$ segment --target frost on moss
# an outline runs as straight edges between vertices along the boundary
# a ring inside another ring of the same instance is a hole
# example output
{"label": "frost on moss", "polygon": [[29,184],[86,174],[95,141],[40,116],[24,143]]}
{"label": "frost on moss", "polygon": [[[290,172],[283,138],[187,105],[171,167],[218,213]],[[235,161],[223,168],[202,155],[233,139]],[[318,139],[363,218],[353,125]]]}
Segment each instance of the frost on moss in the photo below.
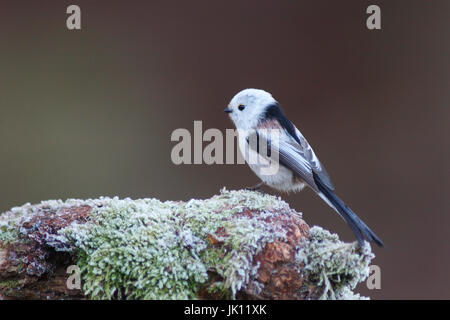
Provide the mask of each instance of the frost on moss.
{"label": "frost on moss", "polygon": [[[48,200],[34,205],[27,203],[19,207],[15,207],[8,211],[0,214],[0,242],[5,243],[9,243],[17,241],[20,235],[25,235],[29,232],[22,227],[22,226],[36,218],[37,216],[52,215],[56,217],[64,215],[64,210],[74,207],[83,206],[95,207],[104,205],[109,199],[103,197],[99,199],[77,200],[79,199],[69,199],[65,201],[59,200]],[[53,237],[49,233],[46,237]],[[39,226],[35,226],[36,229]]]}
{"label": "frost on moss", "polygon": [[[123,298],[134,299],[184,299],[195,298],[199,286],[208,280],[207,271],[212,268],[225,279],[222,284],[215,284],[216,289],[221,286],[231,292],[231,296],[247,284],[250,275],[254,273],[252,259],[269,241],[283,238],[285,234],[268,223],[237,214],[246,210],[260,210],[262,215],[276,215],[277,209],[289,208],[287,204],[275,197],[247,191],[230,191],[222,190],[220,195],[206,200],[191,200],[185,203],[179,202],[164,202],[154,199],[131,200],[114,198],[107,201],[101,206],[94,207],[90,214],[89,222],[82,224],[73,224],[60,231],[61,236],[67,238],[67,242],[72,243],[78,254],[77,264],[81,267],[85,293],[95,299]],[[225,228],[227,236],[221,249],[207,246],[207,236],[215,233],[220,228]],[[266,208],[271,208],[275,213],[265,212]]]}
{"label": "frost on moss", "polygon": [[[282,242],[291,241],[293,230],[288,227],[293,216],[302,217],[278,197],[245,190],[229,191],[223,189],[220,194],[205,200],[193,199],[187,202],[161,201],[154,199],[141,199],[137,200],[102,197],[98,199],[80,200],[73,199],[44,201],[36,205],[25,204],[0,215],[0,244],[11,243],[13,248],[24,241],[31,243],[26,252],[27,266],[43,266],[42,272],[29,274],[34,276],[51,275],[53,266],[46,259],[50,250],[70,253],[71,257],[80,268],[84,294],[91,299],[187,299],[196,298],[200,290],[215,293],[214,297],[233,298],[243,289],[256,288],[256,295],[266,288],[266,282],[258,282],[260,267],[257,256],[267,244],[278,240]],[[294,273],[301,272],[306,290],[313,287],[323,290],[322,298],[333,299],[361,299],[352,291],[358,282],[363,281],[368,275],[368,265],[373,256],[368,245],[360,249],[355,244],[346,244],[339,241],[338,237],[318,227],[310,228],[309,238],[300,243],[291,243],[292,253],[289,263]],[[278,219],[286,223],[271,223]],[[30,255],[37,247],[40,251]],[[209,277],[214,274],[213,282]]]}
{"label": "frost on moss", "polygon": [[27,206],[31,206],[30,204],[26,204],[22,207],[12,208],[10,211],[0,214],[0,241],[3,243],[8,243],[12,242],[17,238],[19,231],[19,226],[18,228],[20,222],[23,218],[23,213],[21,209]]}
{"label": "frost on moss", "polygon": [[359,247],[358,242],[348,243],[341,242],[336,234],[332,234],[328,231],[314,225],[309,232],[309,238],[304,240],[296,256],[296,260],[303,265],[301,272],[310,283],[323,288],[323,293],[320,299],[364,299],[352,291],[358,283],[363,281],[369,276],[369,269],[370,261],[375,257],[367,241],[363,247]]}

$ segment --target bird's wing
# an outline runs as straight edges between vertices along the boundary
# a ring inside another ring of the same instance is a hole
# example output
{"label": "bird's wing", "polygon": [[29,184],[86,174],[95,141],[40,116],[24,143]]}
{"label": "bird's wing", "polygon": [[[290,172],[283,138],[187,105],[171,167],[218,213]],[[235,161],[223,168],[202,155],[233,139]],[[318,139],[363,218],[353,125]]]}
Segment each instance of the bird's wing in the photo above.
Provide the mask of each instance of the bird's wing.
{"label": "bird's wing", "polygon": [[298,138],[295,142],[301,141],[297,144],[297,148],[304,158],[308,161],[310,165],[312,170],[322,181],[326,186],[332,190],[334,190],[334,187],[328,174],[325,168],[321,163],[317,156],[315,155],[314,151],[307,141],[301,133],[296,127],[295,132]]}
{"label": "bird's wing", "polygon": [[[334,190],[334,187],[325,169],[318,159],[310,145],[300,132],[295,128],[296,137],[293,137],[286,129],[286,135],[281,135],[277,142],[271,141],[272,137],[264,131],[260,130],[256,130],[254,134],[257,135],[258,140],[265,139],[261,142],[269,144],[267,150],[277,153],[278,159],[280,164],[292,170],[296,175],[302,179],[312,188],[317,191],[318,190],[313,176],[313,172],[321,179],[324,184],[332,190]],[[274,158],[275,154],[272,154],[270,158]],[[286,139],[281,137],[289,137]],[[259,153],[259,149],[255,151]]]}

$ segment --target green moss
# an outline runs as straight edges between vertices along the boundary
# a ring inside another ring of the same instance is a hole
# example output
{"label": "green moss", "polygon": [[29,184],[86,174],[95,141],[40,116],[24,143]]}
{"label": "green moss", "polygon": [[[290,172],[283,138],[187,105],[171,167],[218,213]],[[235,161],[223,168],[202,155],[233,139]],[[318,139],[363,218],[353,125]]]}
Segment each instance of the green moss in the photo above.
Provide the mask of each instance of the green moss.
{"label": "green moss", "polygon": [[[252,261],[253,256],[268,242],[286,236],[268,223],[242,215],[234,215],[248,209],[261,211],[264,216],[273,214],[263,212],[268,208],[277,209],[288,208],[287,204],[275,197],[247,191],[230,191],[222,190],[221,194],[206,200],[191,200],[187,203],[173,202],[161,202],[155,199],[130,200],[109,199],[104,206],[95,208],[90,215],[91,222],[83,224],[73,224],[60,232],[75,247],[78,254],[78,261],[82,274],[84,292],[94,299],[126,298],[131,299],[186,299],[195,298],[198,288],[208,280],[207,270],[212,267],[224,278],[223,287],[231,291],[231,296],[248,283],[250,275],[255,273]],[[219,227],[225,228],[227,236],[220,248],[208,247],[207,234],[214,234]]]}
{"label": "green moss", "polygon": [[369,265],[374,256],[367,241],[363,247],[359,247],[357,242],[351,243],[345,243],[341,242],[336,234],[332,234],[328,231],[314,225],[309,232],[309,238],[304,241],[296,257],[297,261],[305,266],[301,270],[304,274],[304,278],[308,280],[311,284],[319,286],[323,288],[322,299],[360,299],[361,297],[353,293],[352,291],[358,283],[365,280],[369,274]]}
{"label": "green moss", "polygon": [[229,289],[225,286],[223,282],[216,282],[212,284],[207,288],[207,290],[208,292],[213,295],[217,299],[221,299],[225,300],[230,299],[230,293]]}
{"label": "green moss", "polygon": [[[102,197],[98,199],[82,200],[70,199],[66,201],[56,200],[44,201],[37,205],[26,204],[0,215],[0,243],[17,241],[18,236],[25,242],[27,229],[21,228],[24,222],[30,221],[38,214],[52,214],[56,216],[65,208],[88,205],[92,208],[87,222],[71,224],[55,233],[42,235],[46,246],[58,251],[70,251],[76,258],[76,264],[81,268],[84,294],[93,299],[193,299],[201,287],[207,286],[205,290],[223,297],[234,298],[237,292],[246,287],[252,277],[256,276],[259,267],[252,259],[269,242],[286,239],[285,231],[279,229],[269,221],[279,215],[289,215],[291,208],[277,197],[244,190],[230,191],[223,189],[219,195],[205,200],[193,199],[187,202],[160,201],[156,199],[143,199],[137,200]],[[347,299],[362,298],[352,292],[357,283],[368,277],[368,265],[373,256],[368,245],[360,249],[355,244],[346,244],[339,241],[338,237],[318,227],[310,229],[310,238],[299,246],[296,259],[306,282],[323,288],[322,298]],[[220,246],[209,244],[208,235],[214,235],[219,228],[223,231],[218,234]],[[208,283],[208,270],[214,270],[218,275],[218,281]],[[250,217],[245,214],[249,210],[259,215]]]}
{"label": "green moss", "polygon": [[4,244],[13,242],[17,239],[19,232],[19,223],[22,217],[21,213],[16,211],[11,211],[6,213],[0,214],[0,242],[4,243]]}
{"label": "green moss", "polygon": [[15,289],[21,286],[21,284],[20,280],[15,279],[12,279],[8,280],[0,281],[0,288],[3,289]]}

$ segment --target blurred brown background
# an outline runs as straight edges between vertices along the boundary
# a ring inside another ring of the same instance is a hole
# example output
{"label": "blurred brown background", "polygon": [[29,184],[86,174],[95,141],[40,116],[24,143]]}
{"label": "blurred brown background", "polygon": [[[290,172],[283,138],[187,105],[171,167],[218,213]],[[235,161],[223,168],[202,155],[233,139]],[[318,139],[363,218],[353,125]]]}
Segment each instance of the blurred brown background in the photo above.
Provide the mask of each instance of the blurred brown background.
{"label": "blurred brown background", "polygon": [[[170,133],[177,128],[193,129],[193,120],[203,120],[203,128],[233,128],[223,109],[236,92],[247,87],[264,88],[280,101],[289,117],[301,129],[329,171],[339,194],[387,244],[385,249],[374,248],[377,257],[373,262],[381,267],[382,289],[369,291],[363,284],[358,291],[375,299],[450,298],[450,221],[448,193],[450,189],[449,159],[450,71],[450,1],[375,1],[382,9],[382,31],[369,31],[365,25],[368,1],[75,1],[82,9],[82,31],[69,31],[66,27],[66,7],[73,1],[2,1],[0,12],[0,212],[24,203],[56,198],[88,198],[103,195],[139,198],[182,199],[211,197],[222,187],[241,188],[259,182],[245,165],[172,165]],[[337,232],[344,240],[354,240],[351,231],[340,218],[309,190],[284,197],[295,209],[302,211],[307,222]]]}

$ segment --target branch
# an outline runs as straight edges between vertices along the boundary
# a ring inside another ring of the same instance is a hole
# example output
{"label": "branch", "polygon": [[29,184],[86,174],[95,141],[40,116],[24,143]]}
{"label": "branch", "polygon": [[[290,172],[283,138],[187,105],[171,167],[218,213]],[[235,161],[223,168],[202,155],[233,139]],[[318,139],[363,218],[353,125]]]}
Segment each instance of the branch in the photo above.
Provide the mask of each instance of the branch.
{"label": "branch", "polygon": [[[220,194],[205,200],[193,199],[187,202],[162,202],[156,199],[136,199],[101,198],[88,200],[46,201],[36,205],[25,204],[0,215],[0,299],[252,299],[351,299],[360,297],[351,290],[368,276],[370,260],[374,257],[368,243],[360,249],[356,242],[351,244],[340,242],[338,237],[319,227],[310,228],[302,219],[302,215],[291,208],[279,198],[250,191],[228,191],[223,189]],[[69,289],[66,283],[69,276],[66,269],[71,265],[79,266],[82,285],[80,289]]]}

